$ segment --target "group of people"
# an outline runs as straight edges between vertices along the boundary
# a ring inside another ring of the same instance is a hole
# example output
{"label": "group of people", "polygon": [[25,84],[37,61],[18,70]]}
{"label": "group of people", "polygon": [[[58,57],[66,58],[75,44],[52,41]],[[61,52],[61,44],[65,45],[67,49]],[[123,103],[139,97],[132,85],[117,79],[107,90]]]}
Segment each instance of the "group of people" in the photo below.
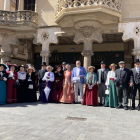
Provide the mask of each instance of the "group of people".
{"label": "group of people", "polygon": [[[42,67],[38,74],[38,78],[39,100],[46,103],[52,102],[59,103],[78,103],[78,93],[80,93],[80,102],[84,105],[97,106],[97,105],[101,106],[117,108],[123,108],[128,111],[128,90],[130,86],[132,98],[132,110],[136,109],[135,108],[135,97],[138,89],[140,94],[140,62],[138,58],[134,62],[135,67],[131,70],[125,68],[125,62],[119,62],[119,69],[116,69],[117,65],[113,63],[109,66],[110,72],[106,67],[106,65],[104,61],[101,62],[101,69],[97,69],[97,73],[94,72],[95,68],[94,66],[89,66],[87,72],[85,68],[81,66],[81,62],[76,60],[76,67],[71,70],[70,65],[64,62],[60,65],[56,66],[55,71],[51,65],[47,66],[45,62],[42,63]],[[6,64],[0,64],[0,89],[1,87],[0,96],[0,104],[10,103],[14,103],[33,102],[37,101],[36,86],[36,73],[34,67],[29,66],[26,70],[24,64],[18,67],[14,64],[10,64],[10,61],[6,61]],[[140,109],[140,95],[139,97],[138,111]],[[84,88],[85,84],[85,93],[83,94]],[[99,96],[99,102],[97,101]],[[121,100],[124,99],[124,101]]]}

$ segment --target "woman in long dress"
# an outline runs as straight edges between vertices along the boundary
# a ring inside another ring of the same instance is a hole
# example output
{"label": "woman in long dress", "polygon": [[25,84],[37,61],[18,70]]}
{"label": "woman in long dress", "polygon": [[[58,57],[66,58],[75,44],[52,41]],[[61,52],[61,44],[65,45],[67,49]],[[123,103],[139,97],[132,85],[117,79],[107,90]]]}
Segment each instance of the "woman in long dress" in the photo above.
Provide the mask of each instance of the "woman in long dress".
{"label": "woman in long dress", "polygon": [[88,67],[89,72],[87,73],[86,78],[86,84],[85,93],[83,97],[83,105],[97,106],[98,105],[98,101],[97,86],[97,74],[94,72],[95,68],[94,66],[89,66],[91,67]]}
{"label": "woman in long dress", "polygon": [[8,78],[7,83],[7,103],[10,103],[8,104],[12,103],[16,103],[17,101],[17,93],[16,88],[13,87],[13,86],[17,80],[18,76],[16,71],[15,70],[17,69],[17,65],[13,64],[10,64],[9,67],[10,71],[7,71]]}
{"label": "woman in long dress", "polygon": [[1,64],[0,65],[0,105],[6,104],[6,87],[7,75],[5,71],[7,67],[5,66],[7,65]]}
{"label": "woman in long dress", "polygon": [[26,83],[27,87],[26,86],[27,90],[27,98],[28,102],[36,102],[37,100],[36,90],[35,81],[36,81],[35,72],[34,68],[30,67],[28,68],[28,72],[26,76],[27,85]]}
{"label": "woman in long dress", "polygon": [[60,102],[63,103],[73,103],[74,101],[74,88],[73,84],[71,80],[71,76],[72,72],[70,69],[70,65],[68,64],[67,63],[66,68],[68,70],[64,71],[64,73],[63,88],[62,93],[60,97]]}
{"label": "woman in long dress", "polygon": [[117,107],[118,105],[117,94],[115,85],[114,81],[115,77],[115,73],[116,67],[117,65],[113,63],[113,64],[110,65],[110,67],[111,71],[109,71],[107,76],[107,80],[105,84],[106,84],[108,91],[109,89],[109,94],[107,95],[106,93],[105,102],[105,106],[108,107],[108,106],[111,107]]}
{"label": "woman in long dress", "polygon": [[55,73],[55,81],[54,82],[52,95],[51,100],[53,102],[59,102],[61,93],[62,93],[63,85],[63,72],[61,68],[61,65],[58,65],[57,67],[57,71]]}
{"label": "woman in long dress", "polygon": [[54,78],[54,73],[52,72],[53,68],[52,66],[48,66],[47,69],[47,71],[44,76],[42,80],[45,81],[46,81],[46,85],[50,90],[50,92],[46,92],[46,94],[44,91],[45,89],[42,90],[42,94],[41,99],[42,102],[49,103],[52,95],[53,84]]}
{"label": "woman in long dress", "polygon": [[20,85],[17,89],[17,101],[18,103],[22,103],[27,101],[27,97],[26,86],[26,74],[24,65],[22,65],[19,67],[20,71],[18,73],[18,81]]}

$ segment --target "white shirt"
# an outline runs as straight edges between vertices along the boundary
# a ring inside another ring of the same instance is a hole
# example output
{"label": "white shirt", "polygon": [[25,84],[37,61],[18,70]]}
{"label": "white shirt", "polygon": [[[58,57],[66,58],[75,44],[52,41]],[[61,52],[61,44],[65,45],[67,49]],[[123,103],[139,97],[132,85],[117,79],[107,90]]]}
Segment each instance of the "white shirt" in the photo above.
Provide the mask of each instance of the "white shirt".
{"label": "white shirt", "polygon": [[136,69],[137,73],[139,73],[140,69],[140,68],[135,67],[137,68]]}
{"label": "white shirt", "polygon": [[120,68],[120,70],[124,70],[124,68]]}
{"label": "white shirt", "polygon": [[105,68],[100,70],[103,72],[105,69]]}
{"label": "white shirt", "polygon": [[6,65],[7,69],[6,67],[6,72],[9,71],[9,67],[7,66]]}
{"label": "white shirt", "polygon": [[105,85],[109,86],[107,85],[109,85],[110,78],[114,78],[115,80],[115,71],[109,71],[107,75],[107,79]]}
{"label": "white shirt", "polygon": [[23,80],[27,79],[26,78],[26,73],[24,72],[25,73],[21,73],[19,70],[18,75],[18,79]]}
{"label": "white shirt", "polygon": [[79,77],[80,71],[80,66],[79,68],[77,67],[76,73],[76,77]]}
{"label": "white shirt", "polygon": [[[48,82],[49,81],[53,82],[54,80],[54,73],[52,72],[46,72],[43,78],[41,79],[44,81]],[[48,76],[48,73],[50,73],[50,76]],[[49,78],[49,79],[48,80],[48,78]]]}

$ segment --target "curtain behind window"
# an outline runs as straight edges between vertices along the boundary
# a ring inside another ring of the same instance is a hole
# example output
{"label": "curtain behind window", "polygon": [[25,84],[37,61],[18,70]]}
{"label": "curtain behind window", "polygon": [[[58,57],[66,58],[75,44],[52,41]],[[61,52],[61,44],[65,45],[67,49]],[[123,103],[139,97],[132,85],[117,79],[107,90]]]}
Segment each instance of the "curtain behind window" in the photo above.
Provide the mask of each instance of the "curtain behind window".
{"label": "curtain behind window", "polygon": [[30,10],[35,11],[35,0],[24,0],[24,10]]}

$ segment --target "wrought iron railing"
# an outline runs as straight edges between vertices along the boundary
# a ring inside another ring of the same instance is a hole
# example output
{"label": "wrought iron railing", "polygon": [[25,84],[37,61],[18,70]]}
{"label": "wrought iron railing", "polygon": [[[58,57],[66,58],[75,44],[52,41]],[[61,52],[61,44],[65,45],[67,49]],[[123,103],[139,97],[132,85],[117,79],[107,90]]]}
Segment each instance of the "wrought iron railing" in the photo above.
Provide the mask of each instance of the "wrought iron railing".
{"label": "wrought iron railing", "polygon": [[37,24],[38,24],[38,14],[32,11],[16,11],[12,12],[10,11],[6,11],[0,10],[0,24],[16,24],[16,22],[31,22]]}
{"label": "wrought iron railing", "polygon": [[84,8],[86,5],[86,7],[89,6],[97,7],[101,6],[112,9],[112,10],[121,11],[121,0],[59,0],[57,1],[56,14],[56,19],[60,13],[68,9],[70,10],[74,9],[78,7],[81,8],[79,7]]}

